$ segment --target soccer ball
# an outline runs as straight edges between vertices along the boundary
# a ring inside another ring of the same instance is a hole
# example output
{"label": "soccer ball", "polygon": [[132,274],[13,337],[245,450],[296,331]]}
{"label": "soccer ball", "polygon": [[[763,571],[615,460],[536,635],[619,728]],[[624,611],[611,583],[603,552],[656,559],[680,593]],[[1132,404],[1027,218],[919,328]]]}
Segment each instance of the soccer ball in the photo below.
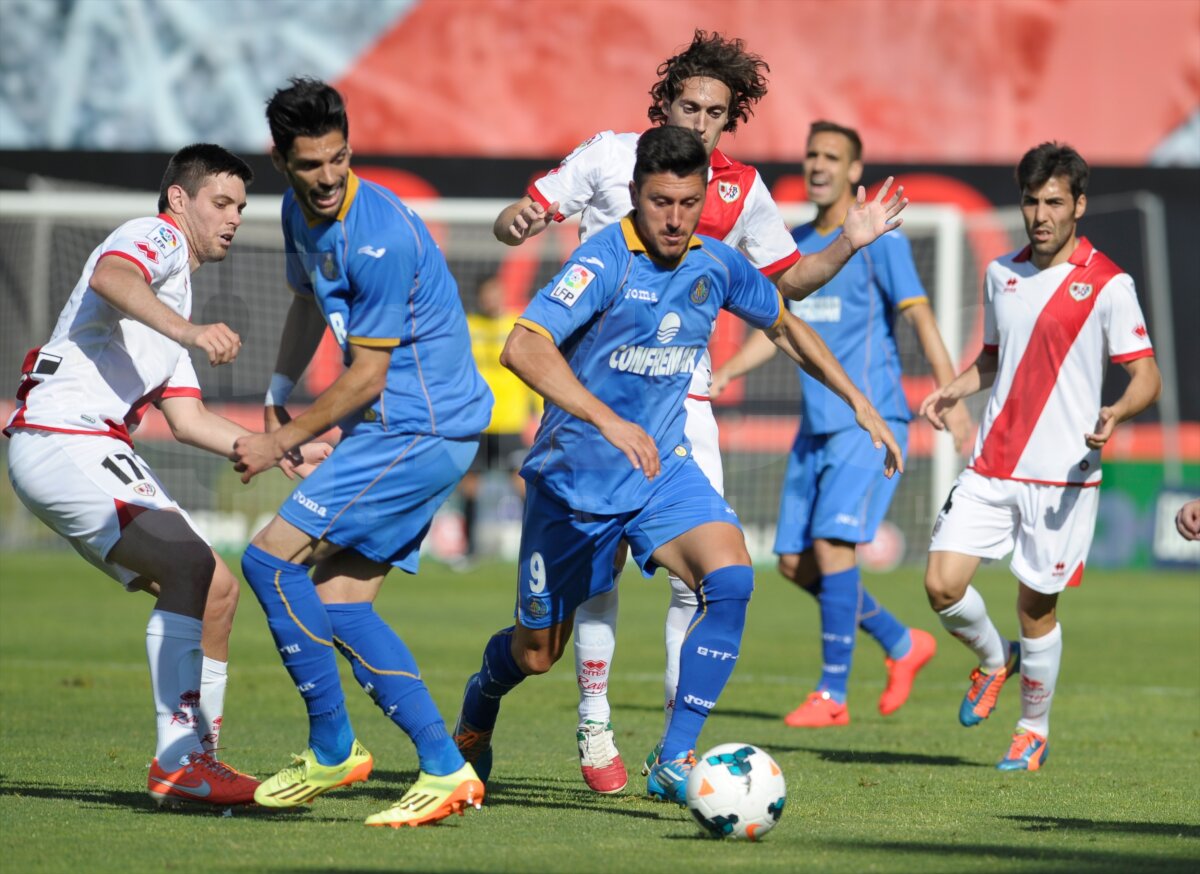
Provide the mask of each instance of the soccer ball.
{"label": "soccer ball", "polygon": [[760,748],[745,743],[729,743],[712,748],[700,758],[690,773],[686,788],[687,806],[701,827],[713,837],[757,841],[773,828],[781,817],[786,799],[786,787],[781,769],[771,756]]}

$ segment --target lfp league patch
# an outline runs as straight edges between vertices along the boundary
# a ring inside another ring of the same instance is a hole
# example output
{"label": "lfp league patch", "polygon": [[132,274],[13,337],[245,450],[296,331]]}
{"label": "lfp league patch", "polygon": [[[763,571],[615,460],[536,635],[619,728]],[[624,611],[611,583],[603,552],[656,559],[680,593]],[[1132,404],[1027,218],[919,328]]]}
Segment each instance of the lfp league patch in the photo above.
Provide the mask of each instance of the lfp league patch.
{"label": "lfp league patch", "polygon": [[570,268],[559,281],[551,292],[550,297],[559,301],[572,308],[595,277],[595,273],[587,268],[580,264],[572,264]]}
{"label": "lfp league patch", "polygon": [[176,232],[165,224],[161,224],[147,235],[147,239],[165,256],[169,255],[179,247],[179,240]]}

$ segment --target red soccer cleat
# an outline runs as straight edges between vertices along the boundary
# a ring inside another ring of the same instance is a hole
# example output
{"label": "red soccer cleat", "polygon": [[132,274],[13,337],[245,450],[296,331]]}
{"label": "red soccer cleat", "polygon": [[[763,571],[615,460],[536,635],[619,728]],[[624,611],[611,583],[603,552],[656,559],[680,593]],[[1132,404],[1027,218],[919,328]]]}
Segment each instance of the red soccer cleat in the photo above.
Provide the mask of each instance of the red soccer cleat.
{"label": "red soccer cleat", "polygon": [[878,707],[881,714],[885,716],[892,714],[907,701],[916,675],[935,654],[938,645],[932,635],[920,629],[910,629],[911,647],[909,653],[897,660],[886,659],[885,663],[888,673],[887,685],[878,702]]}

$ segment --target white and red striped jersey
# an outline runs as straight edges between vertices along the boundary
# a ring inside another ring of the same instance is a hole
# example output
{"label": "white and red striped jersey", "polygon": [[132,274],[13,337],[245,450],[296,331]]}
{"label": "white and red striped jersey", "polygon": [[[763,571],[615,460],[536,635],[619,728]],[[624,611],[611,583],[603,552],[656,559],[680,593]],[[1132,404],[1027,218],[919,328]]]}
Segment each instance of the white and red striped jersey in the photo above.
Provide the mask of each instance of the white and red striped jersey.
{"label": "white and red striped jersey", "polygon": [[[603,131],[588,139],[567,156],[559,166],[531,184],[526,194],[545,208],[558,201],[556,221],[581,212],[580,240],[585,241],[595,232],[620,220],[633,209],[630,192],[639,134]],[[774,201],[755,168],[730,159],[717,149],[711,155],[706,201],[697,233],[711,236],[739,250],[760,271],[770,277],[790,267],[801,257]],[[707,353],[695,370],[689,396],[707,400],[711,375],[711,362]]]}
{"label": "white and red striped jersey", "polygon": [[121,257],[138,266],[159,299],[182,317],[190,318],[192,302],[188,245],[182,232],[166,214],[130,220],[117,229],[91,253],[79,280],[61,314],[49,341],[27,353],[17,394],[18,404],[3,433],[19,428],[116,437],[132,444],[131,436],[149,405],[165,398],[180,396],[200,397],[199,383],[188,353],[181,345],[139,322],[126,317],[89,287],[90,279],[101,257]]}
{"label": "white and red striped jersey", "polygon": [[1100,451],[1088,448],[1083,436],[1094,431],[1099,414],[1103,380],[1109,361],[1120,363],[1154,355],[1131,277],[1081,237],[1069,261],[1040,271],[1031,261],[1029,247],[989,263],[985,279],[984,349],[998,353],[998,368],[969,466],[984,476],[1045,484],[1095,486],[1101,481]]}

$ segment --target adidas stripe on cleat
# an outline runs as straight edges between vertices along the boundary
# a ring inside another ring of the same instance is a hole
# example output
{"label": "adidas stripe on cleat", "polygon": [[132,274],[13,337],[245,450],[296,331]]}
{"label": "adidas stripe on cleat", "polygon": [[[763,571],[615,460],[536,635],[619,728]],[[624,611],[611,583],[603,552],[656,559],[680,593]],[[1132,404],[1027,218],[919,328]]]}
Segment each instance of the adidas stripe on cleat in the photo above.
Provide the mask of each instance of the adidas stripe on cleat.
{"label": "adidas stripe on cleat", "polygon": [[1007,679],[1019,671],[1020,661],[1020,652],[1019,643],[1010,641],[1008,660],[1004,666],[989,673],[984,673],[980,667],[975,668],[970,675],[971,684],[960,706],[959,720],[964,727],[973,727],[989,717],[996,707],[998,696]]}
{"label": "adidas stripe on cleat", "polygon": [[372,755],[356,740],[347,759],[335,766],[320,765],[311,749],[306,749],[300,756],[293,756],[293,764],[264,781],[254,794],[254,801],[263,807],[286,808],[312,802],[315,798],[332,789],[367,780],[373,768]]}
{"label": "adidas stripe on cleat", "polygon": [[653,799],[673,802],[686,807],[686,786],[688,777],[696,763],[694,751],[689,751],[678,758],[664,761],[660,760],[653,765],[647,778],[647,794]]}
{"label": "adidas stripe on cleat", "polygon": [[440,777],[421,772],[417,780],[394,807],[368,817],[365,821],[366,826],[414,827],[435,823],[455,813],[463,815],[467,806],[479,809],[483,802],[485,790],[472,765],[468,763],[452,774]]}
{"label": "adidas stripe on cleat", "polygon": [[259,781],[217,760],[208,752],[189,755],[177,770],[169,772],[162,768],[157,759],[151,761],[147,786],[150,797],[161,806],[170,806],[181,803],[193,803],[226,806],[252,803]]}

